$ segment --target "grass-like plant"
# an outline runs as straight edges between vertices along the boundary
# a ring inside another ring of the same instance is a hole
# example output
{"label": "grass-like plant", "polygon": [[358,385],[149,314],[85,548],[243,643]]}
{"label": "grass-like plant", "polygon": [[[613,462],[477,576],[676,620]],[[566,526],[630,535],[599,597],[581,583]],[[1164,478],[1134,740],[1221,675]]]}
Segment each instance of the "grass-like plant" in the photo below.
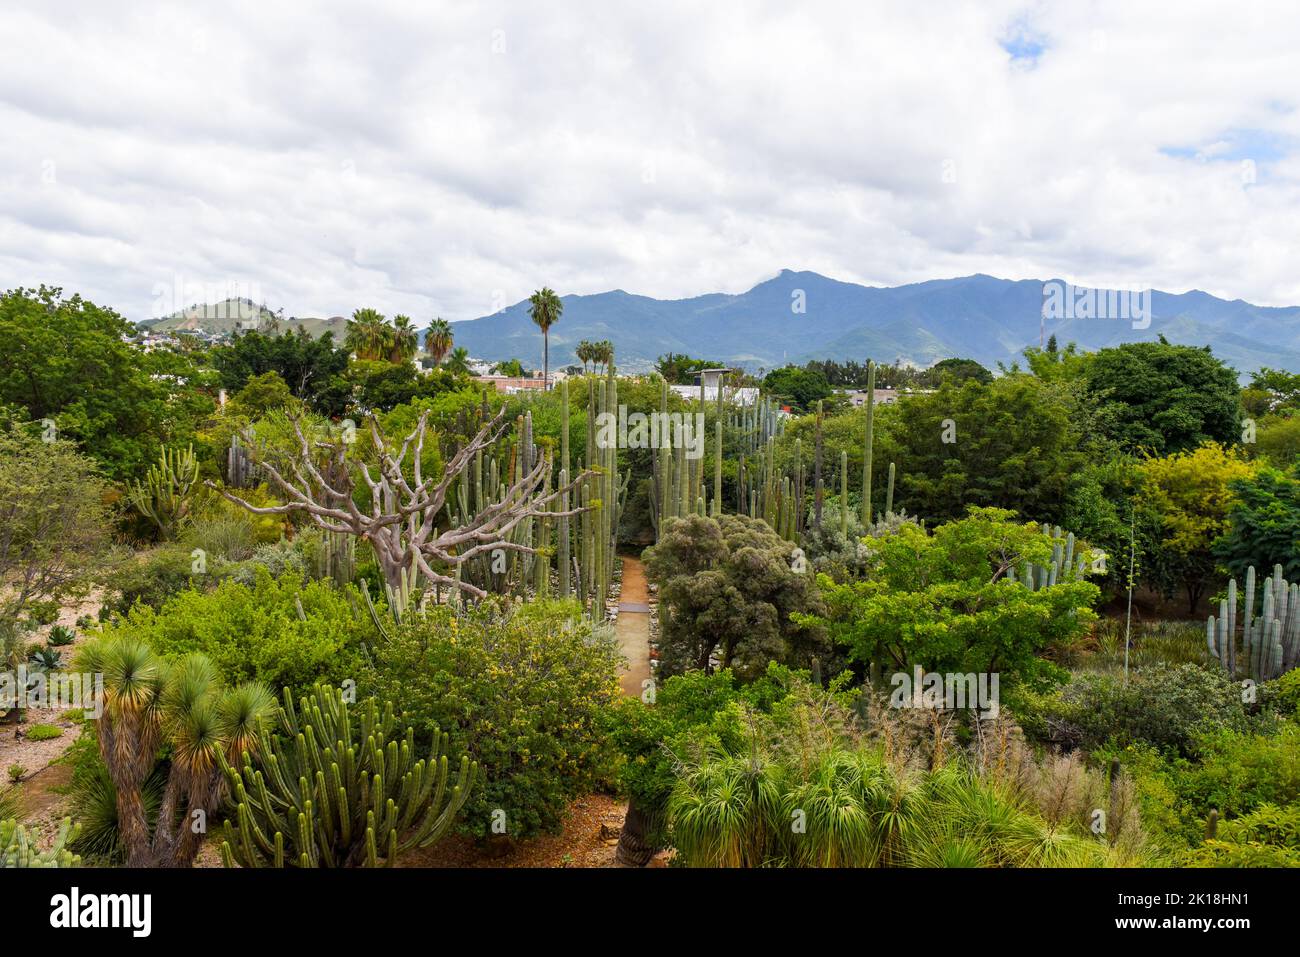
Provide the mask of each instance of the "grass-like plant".
{"label": "grass-like plant", "polygon": [[49,740],[60,737],[63,733],[63,729],[54,724],[34,724],[27,729],[26,734],[27,739],[33,741],[42,741]]}

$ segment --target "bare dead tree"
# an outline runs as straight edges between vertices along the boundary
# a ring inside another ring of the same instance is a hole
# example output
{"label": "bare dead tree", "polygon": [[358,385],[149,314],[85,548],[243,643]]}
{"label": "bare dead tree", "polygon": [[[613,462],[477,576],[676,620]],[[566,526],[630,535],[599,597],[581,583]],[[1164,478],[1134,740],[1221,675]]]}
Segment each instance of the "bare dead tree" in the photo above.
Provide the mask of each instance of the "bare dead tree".
{"label": "bare dead tree", "polygon": [[[504,407],[444,464],[441,476],[423,476],[421,460],[427,433],[427,412],[423,413],[395,455],[390,451],[373,413],[367,417],[378,460],[376,476],[364,461],[347,461],[348,442],[342,437],[313,443],[305,435],[299,417],[290,418],[299,447],[282,467],[289,475],[272,463],[264,450],[248,450],[286,502],[280,506],[258,507],[208,480],[205,485],[255,515],[304,513],[316,527],[329,532],[347,534],[370,543],[386,582],[396,589],[408,569],[416,573],[432,583],[451,586],[481,598],[486,591],[445,571],[497,548],[533,554],[537,549],[508,539],[518,523],[539,515],[549,519],[581,514],[583,507],[562,511],[549,508],[566,492],[576,489],[589,475],[584,472],[566,485],[549,492],[543,490],[552,466],[550,454],[543,456],[503,492],[499,500],[477,513],[467,524],[439,529],[439,516],[444,510],[448,491],[477,453],[493,448],[508,427]],[[362,512],[354,497],[358,477],[370,491],[370,509]],[[324,469],[318,467],[313,448],[326,454]],[[409,482],[404,470],[408,454],[412,453]]]}

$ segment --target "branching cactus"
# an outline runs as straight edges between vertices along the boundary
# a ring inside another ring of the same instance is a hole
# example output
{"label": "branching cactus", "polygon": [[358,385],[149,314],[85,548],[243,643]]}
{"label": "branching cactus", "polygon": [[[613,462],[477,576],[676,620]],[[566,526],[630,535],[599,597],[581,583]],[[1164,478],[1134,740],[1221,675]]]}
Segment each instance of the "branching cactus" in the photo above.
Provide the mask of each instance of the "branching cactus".
{"label": "branching cactus", "polygon": [[0,869],[19,868],[67,868],[80,866],[81,858],[66,849],[75,840],[80,830],[80,825],[74,826],[69,819],[64,818],[51,846],[45,849],[39,849],[36,835],[29,833],[27,829],[13,820],[0,821]]}
{"label": "branching cactus", "polygon": [[417,760],[412,729],[400,733],[391,703],[380,706],[371,698],[352,710],[339,690],[318,686],[312,695],[303,697],[296,709],[286,688],[281,735],[264,734],[256,759],[247,757],[240,772],[225,764],[233,796],[235,821],[226,820],[221,854],[226,867],[321,867],[394,866],[401,853],[433,844],[446,833],[471,792],[478,771],[477,764],[462,756],[456,780],[449,785],[448,736],[436,734],[430,757]]}
{"label": "branching cactus", "polygon": [[1032,592],[1063,582],[1082,579],[1096,569],[1096,563],[1105,559],[1101,552],[1080,548],[1073,533],[1063,533],[1062,528],[1043,524],[1042,533],[1053,541],[1053,557],[1047,565],[1027,562],[1021,565],[1018,578]]}
{"label": "branching cactus", "polygon": [[137,482],[128,489],[127,497],[132,506],[158,526],[160,538],[166,541],[174,537],[181,522],[188,514],[192,495],[198,480],[198,463],[191,446],[183,451],[164,447],[160,453],[159,464],[150,467],[144,483]]}
{"label": "branching cactus", "polygon": [[1257,618],[1254,614],[1256,595],[1256,569],[1252,566],[1247,569],[1240,630],[1237,621],[1238,590],[1235,578],[1229,582],[1226,597],[1220,603],[1220,615],[1208,617],[1206,637],[1209,654],[1218,661],[1230,676],[1246,675],[1257,681],[1268,681],[1294,669],[1300,661],[1300,584],[1286,582],[1281,564],[1274,566],[1273,574],[1263,582],[1261,613]]}

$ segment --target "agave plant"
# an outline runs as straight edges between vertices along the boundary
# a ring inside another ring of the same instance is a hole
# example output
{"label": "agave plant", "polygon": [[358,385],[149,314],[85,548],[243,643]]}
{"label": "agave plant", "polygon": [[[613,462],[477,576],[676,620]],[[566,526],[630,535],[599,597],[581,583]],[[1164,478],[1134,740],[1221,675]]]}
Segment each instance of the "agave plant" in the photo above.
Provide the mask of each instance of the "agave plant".
{"label": "agave plant", "polygon": [[71,628],[61,625],[56,625],[51,628],[47,638],[47,643],[53,647],[59,647],[71,644],[75,641],[76,635],[75,631]]}
{"label": "agave plant", "polygon": [[[256,747],[261,726],[275,715],[276,704],[268,689],[256,682],[224,689],[212,664],[202,655],[191,655],[173,664],[160,659],[146,644],[131,638],[105,638],[85,647],[78,661],[82,670],[104,674],[103,712],[96,726],[98,746],[116,793],[119,832],[128,867],[189,867],[197,853],[209,818],[217,811],[226,794],[220,759],[241,760],[244,753]],[[164,744],[170,746],[172,758],[155,825],[151,830],[143,792]]]}

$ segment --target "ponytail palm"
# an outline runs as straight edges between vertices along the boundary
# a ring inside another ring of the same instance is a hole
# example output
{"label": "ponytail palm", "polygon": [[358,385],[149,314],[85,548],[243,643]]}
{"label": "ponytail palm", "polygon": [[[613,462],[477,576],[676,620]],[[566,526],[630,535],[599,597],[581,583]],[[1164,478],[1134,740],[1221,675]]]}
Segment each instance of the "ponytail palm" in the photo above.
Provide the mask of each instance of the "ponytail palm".
{"label": "ponytail palm", "polygon": [[[120,838],[130,867],[184,867],[193,863],[209,817],[217,811],[225,795],[220,756],[232,761],[257,746],[259,728],[275,715],[276,703],[267,688],[254,682],[226,689],[209,660],[196,654],[170,664],[143,643],[130,637],[102,639],[83,648],[77,663],[82,670],[103,675],[102,713],[96,725],[99,750],[116,793]],[[171,763],[155,825],[151,831],[143,793],[163,748],[170,752]]]}

